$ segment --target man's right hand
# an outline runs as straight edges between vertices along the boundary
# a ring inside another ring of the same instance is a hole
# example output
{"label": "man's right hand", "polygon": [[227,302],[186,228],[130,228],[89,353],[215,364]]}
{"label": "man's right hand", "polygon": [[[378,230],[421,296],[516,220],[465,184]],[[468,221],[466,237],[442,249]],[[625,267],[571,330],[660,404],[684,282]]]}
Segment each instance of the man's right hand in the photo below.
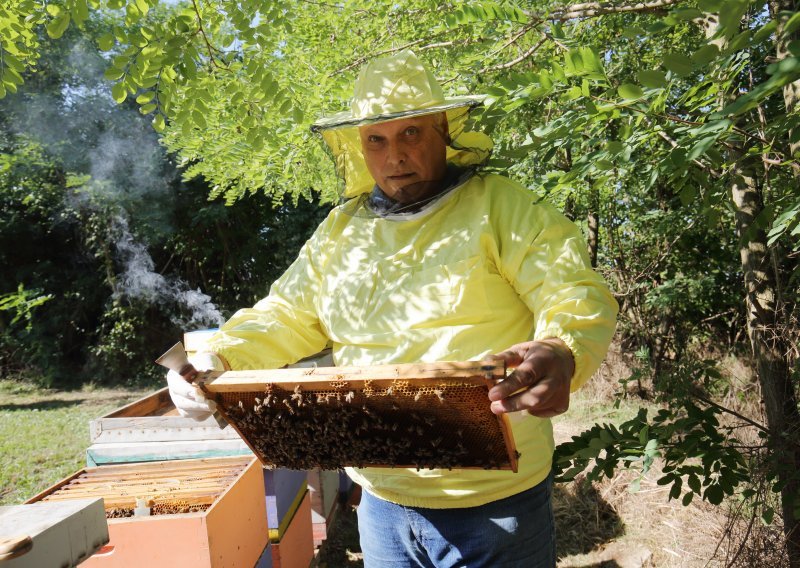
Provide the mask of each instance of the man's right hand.
{"label": "man's right hand", "polygon": [[216,409],[216,404],[205,397],[205,393],[197,386],[188,381],[193,379],[199,371],[215,370],[224,371],[225,367],[220,357],[212,353],[199,353],[188,357],[192,367],[185,371],[183,375],[173,371],[169,371],[166,378],[169,388],[169,394],[178,411],[181,416],[201,421],[210,417]]}

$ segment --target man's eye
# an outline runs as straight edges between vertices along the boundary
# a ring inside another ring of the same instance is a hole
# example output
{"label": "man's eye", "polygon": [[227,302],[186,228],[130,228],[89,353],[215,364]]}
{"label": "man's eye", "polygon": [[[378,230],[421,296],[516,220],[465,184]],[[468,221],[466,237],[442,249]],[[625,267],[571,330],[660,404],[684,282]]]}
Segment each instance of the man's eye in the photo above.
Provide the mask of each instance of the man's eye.
{"label": "man's eye", "polygon": [[371,143],[376,143],[381,141],[381,139],[379,136],[371,135],[366,139]]}
{"label": "man's eye", "polygon": [[405,130],[405,134],[408,136],[413,136],[418,134],[420,130],[416,127],[410,127]]}

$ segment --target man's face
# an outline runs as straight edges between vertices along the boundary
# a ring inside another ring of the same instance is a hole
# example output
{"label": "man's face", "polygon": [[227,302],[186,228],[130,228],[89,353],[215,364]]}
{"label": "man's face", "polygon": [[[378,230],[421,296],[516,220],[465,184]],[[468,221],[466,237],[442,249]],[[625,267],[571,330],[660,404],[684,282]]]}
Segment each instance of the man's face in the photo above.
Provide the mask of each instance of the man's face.
{"label": "man's face", "polygon": [[436,192],[446,170],[446,147],[447,127],[446,116],[442,113],[395,120],[363,126],[359,128],[363,152],[368,170],[379,187],[391,198],[401,203],[412,203]]}

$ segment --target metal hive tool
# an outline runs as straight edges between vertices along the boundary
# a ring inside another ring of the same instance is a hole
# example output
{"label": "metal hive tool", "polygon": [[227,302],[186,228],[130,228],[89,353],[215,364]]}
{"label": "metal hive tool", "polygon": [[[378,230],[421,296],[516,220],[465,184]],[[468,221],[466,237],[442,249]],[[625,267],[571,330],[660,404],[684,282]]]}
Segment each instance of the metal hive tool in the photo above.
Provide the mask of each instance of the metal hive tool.
{"label": "metal hive tool", "polygon": [[202,374],[197,383],[217,402],[217,407],[264,464],[294,469],[336,469],[347,466],[364,467],[517,469],[517,454],[507,417],[494,415],[489,409],[488,388],[506,376],[503,363],[491,362],[451,362],[363,367],[328,367]]}

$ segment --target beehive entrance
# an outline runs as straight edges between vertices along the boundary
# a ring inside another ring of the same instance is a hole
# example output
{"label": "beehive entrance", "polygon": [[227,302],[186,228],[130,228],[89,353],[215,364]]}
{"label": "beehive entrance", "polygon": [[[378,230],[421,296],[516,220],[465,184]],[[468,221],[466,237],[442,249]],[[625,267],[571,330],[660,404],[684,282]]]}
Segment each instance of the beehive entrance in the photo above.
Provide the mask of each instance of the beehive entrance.
{"label": "beehive entrance", "polygon": [[505,417],[496,417],[489,409],[487,379],[476,374],[476,369],[494,374],[498,369],[471,363],[472,367],[457,368],[456,372],[439,364],[431,371],[420,372],[421,366],[392,366],[396,378],[382,377],[381,368],[322,368],[302,371],[302,376],[281,369],[272,381],[259,370],[259,392],[254,389],[255,379],[242,383],[244,372],[238,372],[239,383],[228,373],[204,385],[215,397],[221,411],[265,464],[295,469],[337,469],[345,466],[366,467],[463,468],[516,469],[516,454]]}

